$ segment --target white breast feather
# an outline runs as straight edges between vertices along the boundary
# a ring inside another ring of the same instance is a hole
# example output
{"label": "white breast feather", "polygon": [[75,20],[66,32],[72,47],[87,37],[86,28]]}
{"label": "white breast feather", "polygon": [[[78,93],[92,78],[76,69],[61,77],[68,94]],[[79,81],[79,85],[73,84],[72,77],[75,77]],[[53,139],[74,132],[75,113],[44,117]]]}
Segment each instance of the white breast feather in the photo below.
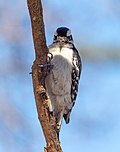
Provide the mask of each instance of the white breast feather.
{"label": "white breast feather", "polygon": [[51,94],[52,93],[56,95],[61,95],[70,94],[71,92],[71,83],[72,79],[71,81],[72,64],[72,59],[73,53],[72,49],[66,48],[66,47],[61,49],[61,51],[59,47],[54,47],[56,48],[50,48],[49,51],[53,54],[53,58],[51,62],[51,63],[53,66],[53,68],[49,75],[47,76],[46,80],[47,84],[47,88],[48,94]]}

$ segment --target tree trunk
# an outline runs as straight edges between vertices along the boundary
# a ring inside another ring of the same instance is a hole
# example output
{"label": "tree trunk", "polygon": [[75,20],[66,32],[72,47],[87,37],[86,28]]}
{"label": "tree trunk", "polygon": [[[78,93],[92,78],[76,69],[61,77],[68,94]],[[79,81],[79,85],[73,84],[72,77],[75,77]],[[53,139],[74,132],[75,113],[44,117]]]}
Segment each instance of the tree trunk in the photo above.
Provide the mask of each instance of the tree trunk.
{"label": "tree trunk", "polygon": [[31,21],[32,28],[32,32],[34,44],[35,52],[35,60],[32,67],[32,77],[33,83],[34,93],[36,104],[38,115],[39,120],[42,127],[43,132],[46,140],[46,147],[44,150],[44,152],[62,152],[62,150],[60,146],[60,142],[58,140],[57,135],[55,129],[55,120],[52,115],[51,117],[49,106],[49,102],[47,98],[46,93],[45,87],[44,85],[46,73],[47,72],[45,68],[40,67],[37,65],[45,64],[47,60],[48,49],[46,45],[45,33],[43,20],[42,7],[41,0],[27,0],[28,7]]}

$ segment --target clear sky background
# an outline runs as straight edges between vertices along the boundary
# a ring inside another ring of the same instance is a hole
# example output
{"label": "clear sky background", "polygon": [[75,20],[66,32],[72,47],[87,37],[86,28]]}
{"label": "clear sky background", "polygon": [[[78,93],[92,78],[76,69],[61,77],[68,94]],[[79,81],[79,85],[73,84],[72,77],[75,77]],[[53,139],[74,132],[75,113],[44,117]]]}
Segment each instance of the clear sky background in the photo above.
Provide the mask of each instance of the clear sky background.
{"label": "clear sky background", "polygon": [[[119,94],[120,86],[120,0],[90,0],[92,1],[84,0],[63,0],[57,1],[53,0],[49,1],[45,0],[43,2],[45,27],[47,43],[48,44],[52,43],[53,35],[56,28],[60,26],[66,26],[70,28],[73,34],[75,45],[79,50],[82,58],[83,66],[78,95],[75,106],[72,112],[70,124],[66,125],[63,120],[63,123],[60,135],[61,143],[64,152],[72,152],[76,151],[89,152],[120,152],[120,92]],[[34,50],[32,38],[30,21],[26,1],[19,1],[13,0],[6,2],[3,0],[0,1],[0,81],[0,152],[27,152],[25,151],[33,152],[42,151],[45,144],[44,138],[37,118],[37,114],[34,100],[31,75],[29,75],[34,58]]]}
{"label": "clear sky background", "polygon": [[[46,15],[45,18],[46,24],[49,20],[52,25],[53,29],[58,26],[61,25],[65,24],[67,27],[67,25],[71,28],[75,36],[76,40],[82,43],[86,43],[90,45],[92,44],[97,45],[111,45],[120,45],[119,41],[120,41],[119,37],[120,31],[119,25],[120,26],[119,18],[120,8],[119,10],[120,4],[119,0],[93,0],[91,1],[87,0],[73,1],[75,0],[67,1],[69,0],[63,1],[56,1],[54,0],[50,2],[44,0],[44,5],[47,5],[44,10]],[[52,24],[57,18],[59,22],[57,22],[54,24]],[[48,30],[49,28],[49,24],[47,24],[46,25]],[[47,8],[51,8],[50,9],[47,14]],[[47,19],[51,16],[52,20]]]}

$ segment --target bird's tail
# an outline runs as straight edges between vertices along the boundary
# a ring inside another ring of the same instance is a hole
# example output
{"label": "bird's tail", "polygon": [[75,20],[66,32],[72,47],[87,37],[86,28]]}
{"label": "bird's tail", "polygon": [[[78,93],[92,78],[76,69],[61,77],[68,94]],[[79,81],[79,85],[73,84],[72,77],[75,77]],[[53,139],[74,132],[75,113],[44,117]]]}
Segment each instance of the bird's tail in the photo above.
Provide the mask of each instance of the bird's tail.
{"label": "bird's tail", "polygon": [[70,115],[71,111],[67,112],[69,113],[63,115],[64,119],[67,125],[70,121]]}

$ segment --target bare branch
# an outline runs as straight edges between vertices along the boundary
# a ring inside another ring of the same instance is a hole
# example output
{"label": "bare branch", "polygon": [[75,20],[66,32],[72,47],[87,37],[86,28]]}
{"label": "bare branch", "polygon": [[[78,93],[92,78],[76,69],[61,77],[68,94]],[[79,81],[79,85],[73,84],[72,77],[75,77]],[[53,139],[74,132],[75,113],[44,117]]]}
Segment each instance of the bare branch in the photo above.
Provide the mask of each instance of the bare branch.
{"label": "bare branch", "polygon": [[28,7],[30,15],[31,21],[33,38],[35,51],[36,58],[33,64],[32,69],[32,77],[33,83],[34,93],[36,104],[37,109],[38,113],[38,117],[42,127],[44,135],[46,140],[47,146],[44,150],[46,152],[62,152],[62,150],[59,143],[55,129],[55,122],[54,118],[50,115],[49,106],[49,102],[46,95],[46,91],[44,85],[46,73],[46,69],[43,68],[43,69],[38,66],[40,64],[45,64],[47,60],[47,57],[48,49],[46,45],[45,33],[44,26],[42,10],[41,0],[27,0]]}

